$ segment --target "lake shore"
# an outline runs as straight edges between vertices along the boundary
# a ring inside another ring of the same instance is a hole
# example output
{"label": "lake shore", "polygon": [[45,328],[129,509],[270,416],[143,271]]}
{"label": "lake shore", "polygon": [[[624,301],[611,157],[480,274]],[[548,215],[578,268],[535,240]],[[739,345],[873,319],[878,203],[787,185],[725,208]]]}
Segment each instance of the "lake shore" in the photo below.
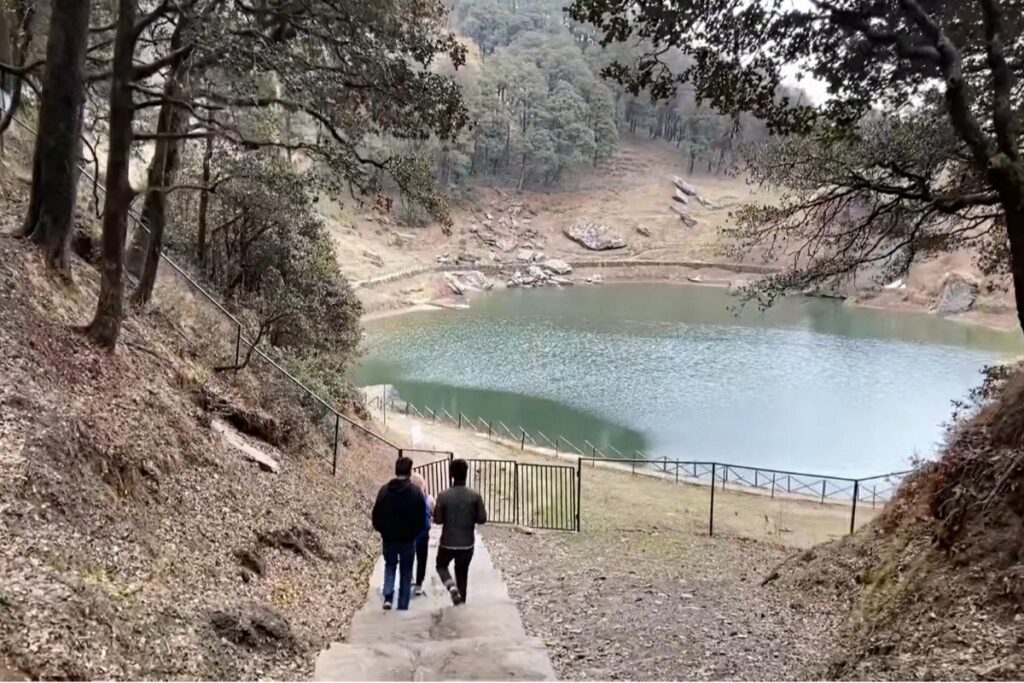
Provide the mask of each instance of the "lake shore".
{"label": "lake shore", "polygon": [[[602,283],[631,284],[658,284],[725,288],[754,281],[758,275],[750,273],[738,273],[717,268],[695,269],[689,268],[639,267],[589,267],[575,269],[576,274],[601,275],[601,283],[578,282],[571,286],[596,287]],[[843,304],[872,310],[931,315],[962,324],[1000,332],[1014,331],[1018,325],[1016,313],[1011,309],[988,310],[977,309],[950,316],[941,316],[936,312],[934,303],[919,295],[901,290],[883,291],[870,298],[854,297],[843,299]],[[463,310],[469,307],[473,299],[489,292],[476,291],[462,297],[452,295],[417,301],[388,298],[388,305],[363,314],[361,321],[367,322],[412,313],[435,310]],[[503,281],[497,280],[493,291],[507,288]],[[445,289],[442,285],[434,289],[441,292]]]}

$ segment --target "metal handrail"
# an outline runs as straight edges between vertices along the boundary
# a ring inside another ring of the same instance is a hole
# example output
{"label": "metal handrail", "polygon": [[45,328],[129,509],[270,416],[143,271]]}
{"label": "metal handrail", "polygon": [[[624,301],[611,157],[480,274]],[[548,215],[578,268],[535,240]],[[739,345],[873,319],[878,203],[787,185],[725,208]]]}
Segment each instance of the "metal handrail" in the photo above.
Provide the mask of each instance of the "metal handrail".
{"label": "metal handrail", "polygon": [[[158,256],[166,263],[239,328],[235,344],[240,345],[243,341],[275,368],[338,418],[397,450],[399,447],[384,437],[358,422],[344,415],[267,356],[261,348],[249,339],[242,335],[242,322],[169,256],[162,249]],[[152,233],[134,209],[130,206],[127,213],[133,220],[135,229],[141,228],[148,234]],[[88,169],[85,165],[81,164],[78,169],[85,177],[96,185],[98,192],[106,193],[105,188],[100,185],[97,178]],[[11,120],[38,139],[38,131],[15,116],[11,116]],[[337,452],[337,429],[334,447]],[[238,355],[238,347],[236,347],[236,358]],[[125,273],[130,278],[131,274]]]}

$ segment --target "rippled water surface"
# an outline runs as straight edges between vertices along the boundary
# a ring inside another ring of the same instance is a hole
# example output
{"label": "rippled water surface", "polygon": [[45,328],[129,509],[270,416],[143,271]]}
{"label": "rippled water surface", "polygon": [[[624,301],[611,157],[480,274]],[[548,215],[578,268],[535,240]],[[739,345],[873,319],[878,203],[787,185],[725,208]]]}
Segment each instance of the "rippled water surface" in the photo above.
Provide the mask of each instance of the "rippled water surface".
{"label": "rippled water surface", "polygon": [[942,320],[934,316],[865,310],[822,299],[788,298],[764,314],[750,306],[737,316],[733,300],[724,290],[710,287],[626,284],[556,290],[504,291],[477,298],[469,311],[431,311],[378,320],[367,324],[367,356],[354,375],[361,384],[394,384],[402,397],[421,407],[447,410],[565,438],[582,447],[583,441],[658,458],[700,459],[859,476],[903,468],[912,454],[931,455],[954,400],[978,382],[981,367],[1024,350],[1018,333],[999,333]]}

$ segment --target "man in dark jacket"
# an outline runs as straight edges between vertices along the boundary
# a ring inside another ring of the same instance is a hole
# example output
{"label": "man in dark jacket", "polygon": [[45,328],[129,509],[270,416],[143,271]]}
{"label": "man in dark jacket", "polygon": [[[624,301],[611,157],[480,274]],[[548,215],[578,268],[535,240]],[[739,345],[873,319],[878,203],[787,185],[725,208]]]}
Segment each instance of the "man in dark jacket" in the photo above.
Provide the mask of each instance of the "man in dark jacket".
{"label": "man in dark jacket", "polygon": [[[467,599],[468,573],[474,550],[476,525],[486,523],[487,517],[483,500],[479,493],[466,486],[469,465],[465,460],[457,459],[450,463],[452,486],[437,497],[433,515],[435,523],[443,525],[436,562],[437,572],[450,594],[454,604],[461,604]],[[454,582],[448,567],[454,559],[455,577]]]}
{"label": "man in dark jacket", "polygon": [[395,477],[380,489],[372,513],[373,528],[381,534],[385,571],[383,594],[385,610],[390,610],[393,604],[396,567],[399,572],[398,610],[407,610],[410,602],[413,562],[415,555],[415,541],[426,526],[424,513],[426,502],[420,489],[410,480],[412,461],[405,457],[399,457],[395,466]]}

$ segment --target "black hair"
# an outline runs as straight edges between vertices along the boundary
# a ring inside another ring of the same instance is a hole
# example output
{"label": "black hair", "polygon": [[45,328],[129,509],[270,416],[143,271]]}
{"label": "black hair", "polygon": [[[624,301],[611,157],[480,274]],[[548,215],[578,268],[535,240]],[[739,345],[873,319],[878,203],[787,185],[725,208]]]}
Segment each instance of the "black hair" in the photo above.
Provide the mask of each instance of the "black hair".
{"label": "black hair", "polygon": [[410,458],[402,456],[397,459],[395,465],[395,475],[401,477],[410,476],[413,468],[413,462]]}
{"label": "black hair", "polygon": [[454,459],[450,465],[450,473],[452,481],[456,485],[465,485],[467,480],[468,472],[468,463],[462,459]]}

